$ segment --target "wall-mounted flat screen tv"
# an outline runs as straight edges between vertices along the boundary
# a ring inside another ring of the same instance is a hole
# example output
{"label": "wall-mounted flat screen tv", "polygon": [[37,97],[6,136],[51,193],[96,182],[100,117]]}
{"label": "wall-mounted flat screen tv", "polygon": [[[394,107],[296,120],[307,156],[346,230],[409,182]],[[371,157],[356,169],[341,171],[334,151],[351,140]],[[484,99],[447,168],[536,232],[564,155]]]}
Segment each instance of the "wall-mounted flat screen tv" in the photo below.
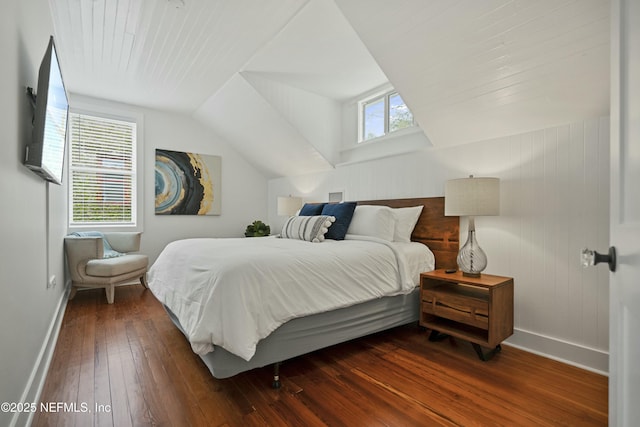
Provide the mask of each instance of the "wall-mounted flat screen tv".
{"label": "wall-mounted flat screen tv", "polygon": [[35,173],[48,181],[58,184],[62,184],[62,178],[66,144],[66,139],[68,123],[68,100],[56,52],[53,36],[51,35],[47,49],[39,70],[34,112],[32,141],[27,145],[24,164]]}

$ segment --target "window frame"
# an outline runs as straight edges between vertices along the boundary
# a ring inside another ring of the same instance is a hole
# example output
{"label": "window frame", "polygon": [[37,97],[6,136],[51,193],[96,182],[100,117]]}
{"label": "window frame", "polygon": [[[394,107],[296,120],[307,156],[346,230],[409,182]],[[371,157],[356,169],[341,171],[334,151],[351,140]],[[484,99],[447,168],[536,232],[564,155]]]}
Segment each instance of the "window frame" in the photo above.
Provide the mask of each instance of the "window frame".
{"label": "window frame", "polygon": [[144,176],[143,147],[143,115],[136,112],[115,108],[107,107],[90,103],[84,105],[70,107],[70,115],[77,114],[109,120],[129,122],[135,124],[135,130],[133,135],[134,143],[131,162],[133,166],[131,196],[131,222],[98,222],[82,224],[73,222],[73,191],[71,153],[71,128],[68,133],[66,168],[68,201],[67,218],[68,232],[87,230],[122,231],[143,231],[143,180]]}
{"label": "window frame", "polygon": [[[416,126],[415,119],[413,114],[410,109],[412,119],[410,125],[403,128],[392,131],[389,131],[390,119],[390,100],[392,96],[399,95],[404,103],[404,100],[397,90],[392,88],[383,92],[379,92],[371,96],[366,97],[358,102],[358,144],[374,141]],[[383,99],[384,118],[383,123],[383,134],[367,139],[366,138],[366,131],[365,110],[368,105],[370,105],[378,102]],[[404,105],[408,107],[405,101]]]}

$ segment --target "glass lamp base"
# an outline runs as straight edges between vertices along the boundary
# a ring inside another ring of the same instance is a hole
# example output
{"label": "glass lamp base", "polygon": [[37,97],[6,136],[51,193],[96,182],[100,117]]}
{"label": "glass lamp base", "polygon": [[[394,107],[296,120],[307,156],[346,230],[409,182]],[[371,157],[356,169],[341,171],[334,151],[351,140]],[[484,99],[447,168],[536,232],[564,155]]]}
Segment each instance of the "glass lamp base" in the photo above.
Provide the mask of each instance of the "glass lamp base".
{"label": "glass lamp base", "polygon": [[482,272],[487,266],[487,256],[477,243],[475,236],[475,230],[469,230],[468,238],[467,241],[458,253],[457,260],[458,265],[464,276],[471,277],[480,277]]}
{"label": "glass lamp base", "polygon": [[477,272],[479,273],[465,272],[463,270],[462,275],[465,277],[470,277],[477,278],[481,277],[481,273]]}

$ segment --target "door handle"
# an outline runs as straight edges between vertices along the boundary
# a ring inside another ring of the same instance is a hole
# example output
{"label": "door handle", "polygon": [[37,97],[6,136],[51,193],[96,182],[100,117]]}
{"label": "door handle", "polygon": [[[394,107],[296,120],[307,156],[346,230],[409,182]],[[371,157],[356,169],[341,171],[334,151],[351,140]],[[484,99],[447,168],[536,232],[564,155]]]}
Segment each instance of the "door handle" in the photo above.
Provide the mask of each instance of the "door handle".
{"label": "door handle", "polygon": [[612,273],[616,271],[616,249],[612,245],[609,249],[607,254],[601,254],[593,250],[586,248],[582,249],[581,256],[582,265],[584,268],[604,262],[605,262],[609,265],[609,269]]}

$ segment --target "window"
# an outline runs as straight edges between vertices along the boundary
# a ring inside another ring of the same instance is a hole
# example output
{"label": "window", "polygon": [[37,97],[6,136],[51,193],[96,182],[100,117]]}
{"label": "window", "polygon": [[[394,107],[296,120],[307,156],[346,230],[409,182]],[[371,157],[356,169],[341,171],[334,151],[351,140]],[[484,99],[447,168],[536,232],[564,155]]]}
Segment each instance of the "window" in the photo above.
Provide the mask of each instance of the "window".
{"label": "window", "polygon": [[412,113],[408,108],[399,94],[393,90],[384,94],[368,100],[361,102],[361,136],[360,141],[364,141],[383,136],[388,134],[414,125]]}
{"label": "window", "polygon": [[88,226],[136,226],[136,172],[136,125],[134,121],[119,120],[78,113],[70,113],[70,122],[69,200],[70,206],[69,227]]}

